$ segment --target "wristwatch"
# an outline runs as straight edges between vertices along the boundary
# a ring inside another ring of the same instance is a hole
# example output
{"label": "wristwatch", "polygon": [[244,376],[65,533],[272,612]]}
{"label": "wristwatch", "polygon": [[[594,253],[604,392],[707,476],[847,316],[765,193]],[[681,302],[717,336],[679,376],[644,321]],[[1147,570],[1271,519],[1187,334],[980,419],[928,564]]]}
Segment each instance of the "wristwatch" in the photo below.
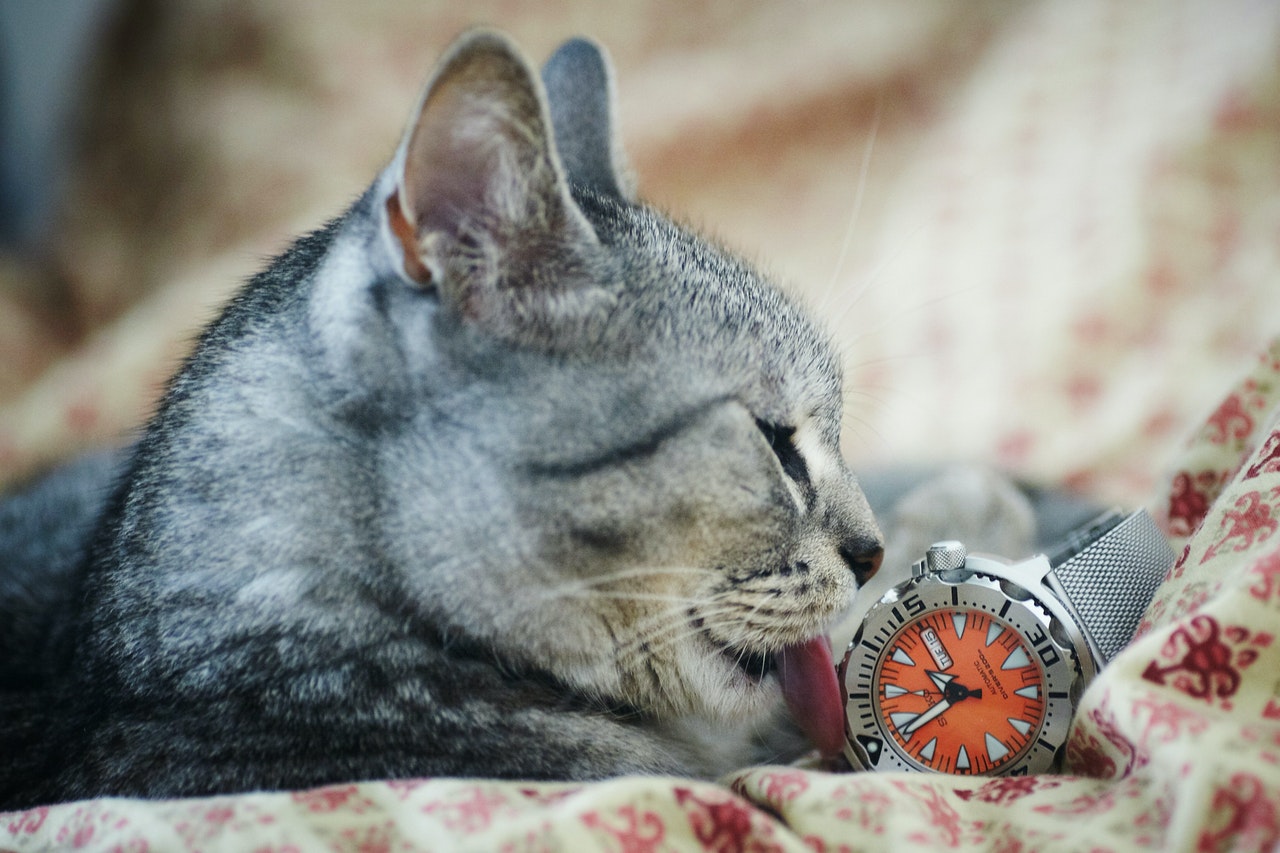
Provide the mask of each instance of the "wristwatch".
{"label": "wristwatch", "polygon": [[959,541],[936,542],[912,569],[911,578],[891,588],[867,612],[837,671],[846,696],[844,755],[855,769],[932,771],[971,775],[1020,775],[1050,771],[1058,767],[1072,716],[1082,691],[1107,661],[1129,642],[1146,607],[1175,558],[1165,538],[1144,510],[1126,516],[1113,509],[1073,532],[1057,549],[1019,562],[969,554]]}

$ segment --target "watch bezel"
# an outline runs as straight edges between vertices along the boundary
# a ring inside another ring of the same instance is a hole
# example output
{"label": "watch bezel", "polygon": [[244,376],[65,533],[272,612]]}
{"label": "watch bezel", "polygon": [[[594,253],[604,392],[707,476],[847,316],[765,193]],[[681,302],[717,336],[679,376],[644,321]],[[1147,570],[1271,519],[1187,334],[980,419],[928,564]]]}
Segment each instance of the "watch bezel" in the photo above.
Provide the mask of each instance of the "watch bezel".
{"label": "watch bezel", "polygon": [[846,730],[845,756],[855,769],[896,770],[939,772],[906,755],[886,727],[878,706],[881,697],[873,690],[878,664],[891,639],[909,623],[938,610],[979,609],[1010,624],[1038,655],[1045,680],[1046,707],[1044,721],[1020,756],[989,775],[1021,775],[1051,771],[1057,765],[1067,737],[1082,680],[1080,653],[1072,646],[1070,629],[1052,604],[1009,578],[1007,570],[996,574],[979,570],[974,564],[988,562],[970,557],[966,567],[912,578],[891,588],[868,610],[839,667],[839,679],[846,696],[845,720]]}

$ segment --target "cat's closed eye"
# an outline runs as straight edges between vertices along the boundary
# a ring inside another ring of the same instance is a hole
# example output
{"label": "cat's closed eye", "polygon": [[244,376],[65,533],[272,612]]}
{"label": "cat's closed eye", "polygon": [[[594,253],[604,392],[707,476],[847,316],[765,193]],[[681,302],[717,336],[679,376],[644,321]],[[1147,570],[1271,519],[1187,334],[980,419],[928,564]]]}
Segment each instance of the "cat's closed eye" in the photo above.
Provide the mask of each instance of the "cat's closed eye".
{"label": "cat's closed eye", "polygon": [[796,428],[771,422],[757,418],[755,423],[781,464],[784,472],[792,481],[799,485],[807,485],[809,481],[808,468],[803,457],[795,443]]}

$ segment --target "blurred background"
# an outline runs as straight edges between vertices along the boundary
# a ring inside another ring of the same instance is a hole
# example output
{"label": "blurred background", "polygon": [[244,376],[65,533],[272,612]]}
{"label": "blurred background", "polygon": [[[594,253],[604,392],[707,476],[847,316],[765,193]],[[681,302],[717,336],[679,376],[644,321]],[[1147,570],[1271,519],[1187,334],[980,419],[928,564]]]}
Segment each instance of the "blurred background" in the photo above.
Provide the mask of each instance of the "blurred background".
{"label": "blurred background", "polygon": [[984,460],[1107,499],[1139,503],[1166,473],[1165,464],[1280,328],[1280,6],[1265,0],[907,0],[440,2],[387,0],[6,0],[0,10],[0,484],[10,483],[78,450],[126,440],[147,415],[199,328],[239,284],[295,236],[341,211],[385,164],[438,54],[465,27],[484,23],[508,31],[538,64],[568,35],[589,34],[613,53],[623,136],[644,197],[752,259],[815,310],[847,357],[846,451],[856,467],[944,459]]}

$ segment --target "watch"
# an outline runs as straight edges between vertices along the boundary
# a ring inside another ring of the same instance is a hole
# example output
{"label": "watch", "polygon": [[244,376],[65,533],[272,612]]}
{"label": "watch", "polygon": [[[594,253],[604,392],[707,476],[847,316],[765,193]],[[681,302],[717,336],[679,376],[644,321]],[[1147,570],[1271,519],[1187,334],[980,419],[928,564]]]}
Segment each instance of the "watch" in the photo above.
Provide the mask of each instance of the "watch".
{"label": "watch", "polygon": [[1166,540],[1145,510],[1125,516],[1113,509],[1076,530],[1055,550],[1020,561],[968,554],[960,541],[936,542],[912,569],[911,577],[890,589],[868,610],[837,671],[845,695],[845,756],[855,769],[936,771],[970,775],[1023,775],[1058,768],[1073,712],[1085,687],[1112,656],[1129,642],[1150,600],[1175,558]]}

